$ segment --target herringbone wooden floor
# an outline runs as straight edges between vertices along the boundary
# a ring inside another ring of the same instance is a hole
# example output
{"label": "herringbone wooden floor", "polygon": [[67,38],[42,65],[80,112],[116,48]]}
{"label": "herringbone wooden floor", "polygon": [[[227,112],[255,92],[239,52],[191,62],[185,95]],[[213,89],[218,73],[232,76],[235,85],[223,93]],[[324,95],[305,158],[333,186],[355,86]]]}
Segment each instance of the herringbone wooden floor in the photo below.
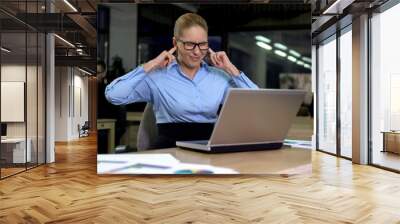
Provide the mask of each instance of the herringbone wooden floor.
{"label": "herringbone wooden floor", "polygon": [[313,174],[308,176],[281,177],[253,176],[214,176],[210,177],[200,176],[181,177],[165,176],[96,176],[96,141],[91,137],[67,144],[57,144],[56,163],[40,167],[7,179],[0,181],[0,223],[147,223],[307,223],[400,223],[400,175],[372,167],[353,165],[348,161],[318,152],[313,152]]}

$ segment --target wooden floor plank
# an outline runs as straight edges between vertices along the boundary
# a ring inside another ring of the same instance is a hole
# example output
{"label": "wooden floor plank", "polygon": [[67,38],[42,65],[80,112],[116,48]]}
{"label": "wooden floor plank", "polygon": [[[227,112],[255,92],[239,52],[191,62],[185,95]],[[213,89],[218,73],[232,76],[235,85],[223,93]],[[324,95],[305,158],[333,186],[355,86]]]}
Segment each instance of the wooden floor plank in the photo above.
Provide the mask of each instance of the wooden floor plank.
{"label": "wooden floor plank", "polygon": [[350,161],[341,159],[319,152],[313,152],[313,174],[289,177],[265,176],[221,176],[217,177],[195,176],[178,177],[174,176],[97,176],[96,171],[96,140],[94,136],[68,143],[60,143],[56,145],[56,163],[42,166],[0,181],[0,223],[153,223],[400,223],[400,175],[369,166],[354,165]]}

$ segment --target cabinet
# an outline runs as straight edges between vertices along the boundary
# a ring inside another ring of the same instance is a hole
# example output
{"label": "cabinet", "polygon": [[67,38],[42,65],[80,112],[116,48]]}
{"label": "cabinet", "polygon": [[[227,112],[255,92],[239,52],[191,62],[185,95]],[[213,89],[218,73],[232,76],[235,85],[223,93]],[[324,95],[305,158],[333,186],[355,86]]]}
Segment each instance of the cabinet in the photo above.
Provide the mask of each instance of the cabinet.
{"label": "cabinet", "polygon": [[115,151],[115,124],[116,120],[114,119],[98,119],[97,122],[97,130],[107,130],[108,132],[108,153],[114,153]]}
{"label": "cabinet", "polygon": [[388,132],[382,132],[383,134],[383,152],[390,152],[400,154],[400,131],[390,131]]}

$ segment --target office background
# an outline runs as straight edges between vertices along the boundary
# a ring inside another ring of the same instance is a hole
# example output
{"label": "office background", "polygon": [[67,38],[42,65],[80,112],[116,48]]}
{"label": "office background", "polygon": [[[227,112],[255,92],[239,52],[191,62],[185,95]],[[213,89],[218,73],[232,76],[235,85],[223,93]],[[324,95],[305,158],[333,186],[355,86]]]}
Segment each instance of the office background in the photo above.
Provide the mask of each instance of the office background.
{"label": "office background", "polygon": [[[400,95],[400,69],[396,53],[400,50],[398,42],[400,34],[396,28],[396,22],[400,20],[400,6],[397,1],[381,1],[371,5],[359,2],[342,5],[335,10],[332,8],[326,11],[326,19],[330,19],[329,23],[319,25],[322,19],[315,21],[312,31],[313,40],[314,76],[317,100],[316,111],[316,149],[337,156],[363,164],[368,164],[398,172],[400,168],[399,144],[400,136],[400,104],[398,99]],[[341,12],[336,19],[327,14]],[[335,3],[329,0],[329,4],[321,7],[326,7]]]}
{"label": "office background", "polygon": [[222,50],[226,52],[233,63],[261,88],[276,88],[303,89],[307,90],[308,94],[299,113],[303,117],[296,120],[289,134],[289,138],[295,136],[304,140],[311,140],[313,129],[313,103],[311,89],[311,43],[310,38],[311,20],[310,5],[258,4],[181,4],[101,4],[98,8],[98,41],[97,45],[98,59],[105,62],[107,69],[105,78],[99,82],[98,103],[98,117],[102,126],[114,125],[115,136],[114,140],[108,136],[110,129],[106,128],[98,131],[99,141],[99,152],[103,153],[108,150],[102,147],[110,146],[109,140],[114,141],[112,145],[116,146],[120,145],[128,151],[136,151],[136,132],[145,103],[137,103],[124,106],[113,106],[104,99],[104,89],[106,85],[116,78],[135,68],[139,64],[147,62],[157,56],[163,49],[171,49],[174,23],[179,16],[187,12],[196,12],[205,18],[209,27],[209,40],[211,47],[216,51]]}
{"label": "office background", "polygon": [[[2,137],[0,147],[0,177],[11,175],[37,166],[45,162],[45,64],[46,57],[45,46],[45,37],[42,31],[34,27],[13,19],[5,10],[0,11],[0,37],[1,53],[0,60],[1,104],[0,108],[1,112],[1,135]],[[38,2],[32,3],[20,2],[17,6],[28,13],[39,13],[43,11],[38,5],[44,2]],[[19,14],[20,17],[27,19],[27,14]],[[4,2],[1,4],[8,4]]]}

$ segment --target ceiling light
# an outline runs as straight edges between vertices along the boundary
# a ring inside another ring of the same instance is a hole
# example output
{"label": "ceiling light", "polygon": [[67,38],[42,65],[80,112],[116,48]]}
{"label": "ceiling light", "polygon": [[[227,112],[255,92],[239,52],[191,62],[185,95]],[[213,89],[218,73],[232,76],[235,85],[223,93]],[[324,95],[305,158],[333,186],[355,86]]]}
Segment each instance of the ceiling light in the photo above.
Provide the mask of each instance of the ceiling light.
{"label": "ceiling light", "polygon": [[73,11],[78,12],[78,11],[68,0],[64,0],[64,1]]}
{"label": "ceiling light", "polygon": [[60,36],[56,34],[54,34],[55,36],[56,37],[68,45],[74,48],[75,48],[75,45],[74,45],[65,39]]}
{"label": "ceiling light", "polygon": [[289,50],[289,53],[296,57],[300,57],[301,56],[300,53],[296,52],[298,51],[293,50]]}
{"label": "ceiling light", "polygon": [[312,67],[308,64],[304,64],[304,67],[310,69]]}
{"label": "ceiling light", "polygon": [[287,59],[293,62],[296,62],[298,60],[294,57],[289,55],[287,58],[289,58]]}
{"label": "ceiling light", "polygon": [[272,47],[269,45],[263,42],[257,41],[256,44],[260,47],[266,50],[272,50]]}
{"label": "ceiling light", "polygon": [[79,70],[84,73],[88,75],[93,75],[91,73],[78,67],[78,71]]}
{"label": "ceiling light", "polygon": [[286,57],[288,55],[284,52],[279,50],[275,50],[274,53],[279,56],[284,57]]}
{"label": "ceiling light", "polygon": [[303,60],[309,63],[311,63],[311,58],[306,57],[302,57]]}
{"label": "ceiling light", "polygon": [[298,62],[297,60],[297,64],[300,65],[304,65],[304,62],[299,60]]}
{"label": "ceiling light", "polygon": [[279,43],[275,43],[274,46],[279,49],[284,50],[286,50],[288,48],[284,45]]}
{"label": "ceiling light", "polygon": [[[322,14],[327,15],[332,14],[330,15],[335,15],[342,14],[344,9],[346,8],[354,2],[354,0],[335,0],[327,9],[326,8]],[[376,2],[381,2],[379,1],[373,1]]]}
{"label": "ceiling light", "polygon": [[7,53],[10,53],[12,51],[4,47],[1,47],[1,50]]}
{"label": "ceiling light", "polygon": [[259,41],[267,43],[271,43],[271,40],[270,39],[265,37],[261,35],[257,35],[256,37],[255,35],[255,39]]}

